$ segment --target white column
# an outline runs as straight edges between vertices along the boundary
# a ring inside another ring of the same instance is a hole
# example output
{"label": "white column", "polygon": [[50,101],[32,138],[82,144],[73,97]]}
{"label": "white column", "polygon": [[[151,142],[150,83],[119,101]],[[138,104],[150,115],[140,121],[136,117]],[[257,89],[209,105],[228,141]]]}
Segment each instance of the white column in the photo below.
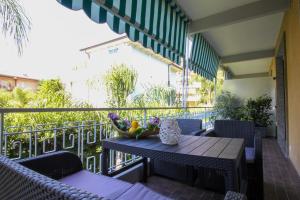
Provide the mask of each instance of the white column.
{"label": "white column", "polygon": [[183,107],[186,108],[187,106],[188,90],[188,84],[189,86],[188,79],[189,62],[190,52],[190,44],[191,42],[190,37],[189,35],[186,39],[186,54],[184,58],[184,72],[183,72],[185,77],[184,88],[183,86],[184,96]]}
{"label": "white column", "polygon": [[214,103],[216,101],[217,91],[217,75],[214,80]]}
{"label": "white column", "polygon": [[182,77],[182,106],[184,109],[185,105],[185,70],[186,66],[185,68],[186,64],[185,59],[183,61]]}

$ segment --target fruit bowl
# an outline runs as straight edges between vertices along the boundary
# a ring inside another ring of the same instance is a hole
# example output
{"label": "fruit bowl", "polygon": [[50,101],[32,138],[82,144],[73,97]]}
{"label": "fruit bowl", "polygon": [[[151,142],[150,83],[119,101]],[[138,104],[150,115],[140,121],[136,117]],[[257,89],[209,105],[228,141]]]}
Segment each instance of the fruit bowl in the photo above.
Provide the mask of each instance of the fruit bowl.
{"label": "fruit bowl", "polygon": [[158,135],[159,133],[159,129],[155,129],[154,131],[145,129],[146,130],[141,130],[143,131],[138,134],[138,135],[134,133],[130,133],[129,131],[126,131],[119,129],[115,122],[112,119],[111,122],[113,129],[114,129],[118,132],[120,136],[128,138],[135,138],[137,139],[144,138],[154,135]]}

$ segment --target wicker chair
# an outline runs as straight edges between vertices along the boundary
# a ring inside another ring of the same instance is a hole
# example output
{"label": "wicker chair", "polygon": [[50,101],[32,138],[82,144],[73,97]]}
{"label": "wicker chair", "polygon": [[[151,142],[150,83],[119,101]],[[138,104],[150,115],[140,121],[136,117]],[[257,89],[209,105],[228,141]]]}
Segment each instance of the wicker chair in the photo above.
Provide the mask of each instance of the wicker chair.
{"label": "wicker chair", "polygon": [[[257,195],[254,199],[263,199],[263,174],[262,151],[262,138],[258,131],[256,131],[254,123],[250,121],[223,120],[216,120],[214,125],[214,129],[210,130],[202,135],[210,136],[236,138],[245,138],[245,149],[246,157],[248,172],[248,176],[249,182],[256,186],[255,188]],[[249,191],[252,196],[254,191]],[[199,177],[205,179],[203,175]],[[211,176],[215,178],[217,177]]]}
{"label": "wicker chair", "polygon": [[199,136],[206,131],[206,130],[202,128],[202,120],[196,119],[177,119],[178,124],[181,130],[183,135],[190,135]]}
{"label": "wicker chair", "polygon": [[[163,161],[153,160],[151,160],[151,172],[154,174],[162,176],[176,180],[181,182],[185,182],[191,184],[195,181],[196,177],[196,174],[193,168],[188,166],[180,165],[167,162]],[[177,119],[178,124],[181,130],[183,135],[187,135],[198,136],[205,132],[206,130],[202,128],[202,120],[196,119]]]}

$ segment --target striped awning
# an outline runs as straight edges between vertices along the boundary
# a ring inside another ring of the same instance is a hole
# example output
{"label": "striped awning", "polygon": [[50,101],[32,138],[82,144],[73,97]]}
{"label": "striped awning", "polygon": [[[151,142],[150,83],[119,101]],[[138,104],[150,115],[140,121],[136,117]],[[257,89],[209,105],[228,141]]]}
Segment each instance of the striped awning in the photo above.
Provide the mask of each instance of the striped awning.
{"label": "striped awning", "polygon": [[188,27],[188,19],[176,4],[174,0],[56,0],[61,4],[73,10],[78,10],[83,9],[87,16],[97,23],[107,23],[113,31],[119,34],[126,33],[129,38],[133,41],[139,41],[144,47],[152,49],[155,53],[158,53],[164,57],[169,59],[178,64],[180,64],[180,58],[185,55],[187,31]]}
{"label": "striped awning", "polygon": [[216,52],[200,33],[199,34],[195,34],[193,37],[192,49],[189,61],[189,68],[196,73],[210,80],[212,80],[216,77],[218,68],[219,66],[220,60]]}

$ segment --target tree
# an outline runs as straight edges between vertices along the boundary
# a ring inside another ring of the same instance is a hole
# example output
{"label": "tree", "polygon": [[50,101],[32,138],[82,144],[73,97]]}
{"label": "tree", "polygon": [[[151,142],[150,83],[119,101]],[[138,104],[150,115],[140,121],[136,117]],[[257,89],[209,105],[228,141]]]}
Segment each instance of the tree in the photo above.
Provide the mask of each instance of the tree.
{"label": "tree", "polygon": [[[107,114],[95,112],[31,112],[27,113],[6,113],[5,116],[4,129],[9,132],[19,132],[24,134],[10,134],[7,138],[7,154],[9,158],[16,154],[13,141],[22,141],[22,156],[27,158],[29,150],[31,134],[25,132],[31,131],[31,133],[37,133],[31,130],[38,130],[37,144],[36,148],[39,155],[43,150],[41,143],[46,139],[50,139],[50,142],[46,148],[51,148],[54,144],[52,139],[56,133],[57,146],[57,150],[62,150],[63,132],[61,128],[64,127],[69,127],[66,130],[68,135],[73,134],[76,141],[79,137],[78,130],[78,125],[83,122],[88,123],[93,123],[92,120],[99,121],[107,118]],[[84,102],[79,103],[72,101],[70,94],[66,92],[64,86],[60,80],[54,79],[52,80],[45,80],[40,82],[36,92],[32,92],[28,90],[24,90],[20,88],[16,88],[12,91],[0,90],[0,107],[29,108],[51,108],[92,107]],[[85,151],[89,154],[94,151],[95,147],[92,145],[85,148]],[[86,133],[89,131],[93,130],[94,126],[85,126],[83,131]],[[73,150],[77,148],[74,146]]]}
{"label": "tree", "polygon": [[118,108],[127,106],[126,105],[128,96],[134,92],[138,76],[136,71],[133,69],[128,68],[125,64],[120,64],[122,65],[115,65],[106,73],[104,77],[104,81],[107,93],[107,103],[110,107],[114,107]]}
{"label": "tree", "polygon": [[13,37],[14,40],[18,48],[18,54],[22,54],[24,44],[28,39],[28,32],[31,28],[31,24],[30,20],[26,15],[22,6],[20,5],[18,0],[0,0],[0,20],[2,31],[5,37],[8,34]]}
{"label": "tree", "polygon": [[[207,80],[207,79],[199,75],[193,75],[190,80],[190,84],[192,84],[195,82],[197,82],[201,84],[200,88],[198,88],[197,87],[196,92],[201,95],[200,100],[199,98],[199,103],[206,105],[211,105],[214,103],[215,93],[214,95],[215,89],[215,85],[214,81]],[[222,86],[224,81],[223,74],[222,70],[219,70],[217,74],[217,83],[216,88],[217,94],[220,94],[222,90]]]}
{"label": "tree", "polygon": [[10,107],[9,102],[12,98],[12,96],[11,92],[9,92],[4,89],[0,89],[0,108]]}
{"label": "tree", "polygon": [[10,103],[11,107],[15,107],[22,108],[28,105],[33,99],[34,95],[32,91],[26,90],[17,87],[13,90],[12,95],[12,100],[11,98]]}
{"label": "tree", "polygon": [[52,80],[47,80],[41,81],[37,90],[35,98],[36,99],[35,103],[36,103],[35,107],[51,107],[58,108],[67,107],[71,107],[72,103],[70,94],[66,92],[64,87],[60,80],[56,79],[50,79]]}
{"label": "tree", "polygon": [[142,94],[136,95],[133,99],[133,105],[136,107],[156,107],[175,106],[179,104],[178,98],[177,100],[176,96],[176,92],[175,88],[170,87],[166,87],[158,85],[154,85],[146,89],[146,91]]}

